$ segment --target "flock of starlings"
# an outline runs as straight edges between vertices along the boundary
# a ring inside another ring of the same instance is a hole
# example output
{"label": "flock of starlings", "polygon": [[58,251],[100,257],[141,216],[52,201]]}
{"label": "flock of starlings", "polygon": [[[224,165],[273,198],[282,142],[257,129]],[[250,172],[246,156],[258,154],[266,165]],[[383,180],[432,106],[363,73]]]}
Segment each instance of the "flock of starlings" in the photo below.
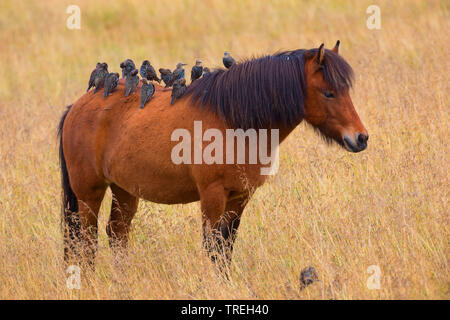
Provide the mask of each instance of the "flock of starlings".
{"label": "flock of starlings", "polygon": [[[173,73],[170,69],[159,68],[161,78],[159,79],[155,70],[148,60],[144,60],[139,70],[140,75],[142,76],[141,97],[141,101],[140,108],[142,109],[155,93],[155,88],[152,81],[161,82],[161,79],[165,84],[165,88],[172,87],[171,102],[172,105],[184,94],[187,89],[185,77],[184,63],[178,63]],[[106,98],[116,89],[119,81],[119,73],[109,73],[107,63],[97,63],[96,67],[92,72],[89,81],[87,92],[93,87],[95,88],[94,93],[98,92],[100,89],[104,88],[103,96]],[[138,87],[140,81],[137,70],[134,63],[131,59],[127,59],[120,64],[122,71],[122,78],[125,78],[125,95],[126,97]],[[202,76],[204,78],[209,76],[211,72],[208,67],[203,67],[201,60],[197,60],[191,71],[191,84]],[[227,51],[223,57],[223,64],[228,69],[236,62]]]}

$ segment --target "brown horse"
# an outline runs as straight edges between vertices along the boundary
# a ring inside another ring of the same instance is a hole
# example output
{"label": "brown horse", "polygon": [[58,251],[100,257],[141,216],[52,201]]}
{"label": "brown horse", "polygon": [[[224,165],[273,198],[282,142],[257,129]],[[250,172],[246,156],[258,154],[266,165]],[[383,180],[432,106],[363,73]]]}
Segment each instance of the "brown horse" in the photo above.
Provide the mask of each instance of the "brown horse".
{"label": "brown horse", "polygon": [[[214,262],[218,256],[229,262],[242,212],[255,189],[263,184],[267,176],[261,174],[262,162],[250,163],[249,158],[250,142],[245,144],[246,151],[244,163],[237,161],[237,155],[232,154],[231,161],[177,163],[173,159],[173,151],[178,142],[173,139],[174,130],[181,129],[195,136],[194,121],[202,124],[202,130],[214,129],[225,134],[227,130],[240,128],[244,130],[259,129],[278,130],[280,143],[304,119],[329,141],[335,141],[348,151],[357,152],[366,149],[368,135],[355,110],[349,94],[353,74],[352,69],[338,53],[339,41],[332,50],[325,50],[322,44],[318,49],[288,51],[234,64],[229,70],[218,70],[192,84],[183,97],[171,106],[171,92],[157,85],[155,94],[144,109],[139,109],[139,90],[125,98],[123,80],[118,86],[116,91],[106,99],[99,93],[88,92],[66,110],[59,126],[63,197],[63,219],[65,227],[65,261],[77,261],[81,257],[93,266],[97,244],[97,230],[98,212],[106,190],[109,186],[114,196],[107,231],[113,251],[126,247],[132,220],[137,210],[139,198],[163,204],[175,204],[201,201],[204,243]],[[212,139],[199,141],[194,138],[184,151],[188,160],[199,148],[206,148]],[[230,152],[226,145],[221,145],[225,154]],[[260,141],[271,146],[271,138],[265,142],[259,137]],[[231,152],[237,151],[233,145]]]}

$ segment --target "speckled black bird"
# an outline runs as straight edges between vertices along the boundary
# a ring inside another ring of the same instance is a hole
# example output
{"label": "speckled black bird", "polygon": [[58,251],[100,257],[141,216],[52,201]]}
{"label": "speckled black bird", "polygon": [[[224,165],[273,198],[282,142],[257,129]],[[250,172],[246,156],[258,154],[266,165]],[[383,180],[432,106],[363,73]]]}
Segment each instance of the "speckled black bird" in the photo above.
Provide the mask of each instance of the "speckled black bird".
{"label": "speckled black bird", "polygon": [[96,93],[101,89],[103,88],[106,77],[108,74],[108,67],[107,63],[101,63],[98,70],[97,69],[96,75],[94,80],[94,84],[95,88],[94,93]]}
{"label": "speckled black bird", "polygon": [[139,81],[138,71],[137,69],[133,69],[126,77],[125,84],[125,96],[128,97],[130,93],[134,91],[138,85],[140,80]]}
{"label": "speckled black bird", "polygon": [[161,75],[161,78],[165,84],[166,89],[168,87],[169,87],[170,80],[172,79],[172,73],[170,69],[168,69],[160,68],[159,71]]}
{"label": "speckled black bird", "polygon": [[194,66],[192,67],[191,74],[191,83],[198,79],[202,76],[203,70],[202,62],[200,60],[196,60],[196,62]]}
{"label": "speckled black bird", "polygon": [[227,52],[224,52],[223,61],[224,66],[228,69],[232,66],[235,62],[234,58]]}
{"label": "speckled black bird", "polygon": [[174,82],[180,79],[184,79],[185,77],[185,73],[184,66],[187,64],[182,63],[178,63],[175,70],[172,73],[171,79],[170,80],[168,86],[173,86]]}
{"label": "speckled black bird", "polygon": [[127,59],[120,64],[120,68],[122,69],[122,78],[126,78],[127,75],[135,69],[136,69],[134,62],[130,59]]}
{"label": "speckled black bird", "polygon": [[177,99],[178,99],[185,93],[187,89],[186,84],[186,80],[183,78],[176,80],[173,85],[171,97],[172,97],[171,101],[171,105],[173,105]]}
{"label": "speckled black bird", "polygon": [[300,276],[300,290],[303,290],[307,286],[318,280],[318,275],[314,267],[310,266],[301,271]]}
{"label": "speckled black bird", "polygon": [[185,78],[185,73],[184,66],[188,65],[187,64],[179,62],[176,67],[176,68],[172,73],[175,79],[175,81],[180,79]]}
{"label": "speckled black bird", "polygon": [[103,94],[104,98],[105,98],[113,92],[117,86],[119,81],[119,73],[109,73],[106,78],[105,81],[104,88],[104,92]]}
{"label": "speckled black bird", "polygon": [[141,100],[140,109],[143,109],[145,105],[155,93],[155,89],[154,85],[150,82],[146,82],[148,81],[144,78],[142,81],[143,83],[141,87]]}
{"label": "speckled black bird", "polygon": [[162,79],[159,79],[155,70],[148,60],[144,60],[140,68],[140,73],[143,79],[146,79],[151,81],[153,80],[158,82],[159,84],[161,80]]}
{"label": "speckled black bird", "polygon": [[85,91],[87,92],[89,91],[91,87],[94,87],[94,83],[97,72],[101,65],[101,63],[99,62],[97,62],[96,68],[92,71],[90,77],[87,90]]}
{"label": "speckled black bird", "polygon": [[210,76],[211,74],[211,72],[209,68],[208,67],[204,67],[203,69],[203,73],[202,78],[206,78]]}

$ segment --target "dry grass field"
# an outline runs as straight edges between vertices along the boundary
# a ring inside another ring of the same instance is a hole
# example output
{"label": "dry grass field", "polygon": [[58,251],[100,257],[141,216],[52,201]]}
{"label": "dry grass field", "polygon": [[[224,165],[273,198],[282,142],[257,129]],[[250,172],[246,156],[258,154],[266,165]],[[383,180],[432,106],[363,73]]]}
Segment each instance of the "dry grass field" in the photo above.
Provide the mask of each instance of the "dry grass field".
{"label": "dry grass field", "polygon": [[[220,1],[122,1],[23,1],[1,0],[0,9],[0,299],[393,299],[450,299],[449,153],[449,53],[450,25],[448,1]],[[109,191],[100,211],[100,245],[95,272],[83,273],[81,290],[67,290],[62,253],[63,245],[60,224],[61,187],[57,149],[56,128],[63,110],[85,92],[90,73],[97,61],[107,61],[110,70],[120,72],[119,62],[130,57],[138,64],[147,57],[155,67],[173,67],[178,61],[189,62],[188,71],[197,57],[209,67],[220,66],[223,52],[228,49],[236,59],[287,49],[318,47],[323,41],[329,49],[337,39],[341,40],[341,53],[355,69],[355,84],[351,94],[356,108],[370,135],[369,146],[363,153],[351,154],[337,146],[328,146],[307,125],[301,124],[280,147],[280,171],[257,191],[244,213],[234,254],[231,280],[227,281],[218,275],[201,248],[201,218],[199,204],[167,206],[141,201],[133,226],[129,257],[121,267],[112,265],[105,228],[111,200]],[[299,272],[311,264],[319,273],[320,281],[299,292]],[[368,30],[366,7],[375,3],[381,7],[381,30]],[[66,9],[72,3],[81,7],[81,30],[68,30]],[[369,290],[366,284],[370,265],[378,265],[381,271],[380,290]]]}

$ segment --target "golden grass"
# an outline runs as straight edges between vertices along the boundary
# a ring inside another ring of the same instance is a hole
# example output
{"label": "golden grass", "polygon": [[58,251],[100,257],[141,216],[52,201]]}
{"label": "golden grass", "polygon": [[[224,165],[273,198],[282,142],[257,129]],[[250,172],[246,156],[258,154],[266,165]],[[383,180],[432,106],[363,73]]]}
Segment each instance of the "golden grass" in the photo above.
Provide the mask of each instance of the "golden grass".
{"label": "golden grass", "polygon": [[[127,4],[113,1],[78,1],[82,11],[81,30],[72,31],[65,28],[66,7],[75,1],[4,1],[0,2],[0,228],[0,299],[45,299],[139,298],[148,299],[223,299],[246,298],[265,299],[449,299],[449,177],[448,173],[449,99],[449,3],[445,1],[209,1],[201,4],[197,1],[132,1]],[[111,266],[105,226],[110,204],[109,193],[101,209],[100,246],[95,273],[83,274],[82,290],[67,290],[62,261],[62,239],[59,223],[61,189],[57,154],[56,127],[62,111],[85,91],[89,74],[97,61],[107,61],[111,70],[119,71],[119,63],[127,57],[139,62],[148,57],[156,67],[173,67],[179,60],[191,64],[199,57],[209,66],[220,65],[223,51],[228,50],[237,58],[292,48],[312,48],[323,42],[329,47],[341,39],[341,53],[356,70],[356,84],[352,94],[354,103],[370,135],[369,148],[361,154],[350,154],[336,146],[328,147],[306,125],[300,125],[281,147],[280,172],[259,189],[245,211],[236,245],[230,282],[222,280],[215,272],[201,248],[201,224],[198,204],[169,206],[141,202],[134,224],[128,262],[118,270]],[[322,281],[298,293],[298,277],[301,269],[309,265],[315,266]],[[373,31],[366,29],[366,8],[374,2],[381,7],[382,29]],[[367,269],[371,264],[381,267],[381,290],[370,290],[366,287]]]}

